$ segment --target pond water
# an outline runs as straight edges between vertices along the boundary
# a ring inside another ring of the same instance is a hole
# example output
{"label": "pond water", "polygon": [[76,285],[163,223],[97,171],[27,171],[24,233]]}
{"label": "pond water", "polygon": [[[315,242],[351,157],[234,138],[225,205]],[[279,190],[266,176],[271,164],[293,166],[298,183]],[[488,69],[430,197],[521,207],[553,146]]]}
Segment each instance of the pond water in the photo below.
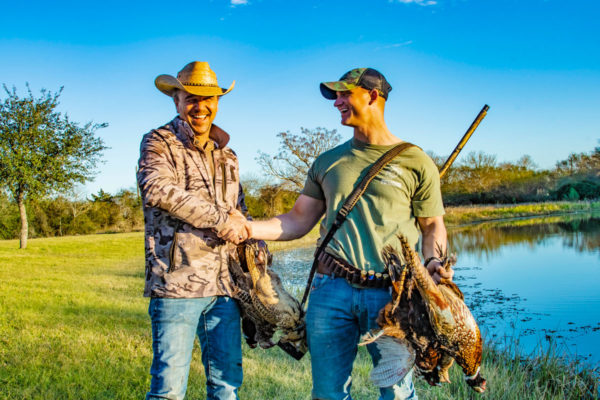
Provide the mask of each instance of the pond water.
{"label": "pond water", "polygon": [[[516,337],[524,354],[530,354],[552,343],[560,353],[593,366],[600,366],[600,214],[572,214],[567,216],[515,220],[466,226],[449,231],[450,250],[458,255],[454,280],[465,294],[465,300],[478,322],[486,340],[501,345],[514,343]],[[300,297],[305,286],[314,248],[278,252],[274,256],[273,268],[279,273],[287,288]]]}

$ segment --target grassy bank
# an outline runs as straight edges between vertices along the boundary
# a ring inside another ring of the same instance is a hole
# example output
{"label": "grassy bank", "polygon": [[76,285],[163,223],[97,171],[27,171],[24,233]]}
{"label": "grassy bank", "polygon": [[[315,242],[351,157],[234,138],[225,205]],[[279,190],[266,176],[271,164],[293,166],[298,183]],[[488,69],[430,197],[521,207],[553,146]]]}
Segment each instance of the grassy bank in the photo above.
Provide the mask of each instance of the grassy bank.
{"label": "grassy bank", "polygon": [[472,223],[513,218],[541,216],[582,212],[600,211],[600,201],[591,201],[569,202],[559,202],[532,203],[508,205],[482,205],[464,206],[446,207],[445,222],[449,227]]}
{"label": "grassy bank", "polygon": [[[27,250],[17,250],[17,241],[0,241],[0,399],[129,399],[142,398],[149,384],[148,370],[151,359],[151,337],[149,320],[146,313],[147,299],[142,298],[143,276],[143,233],[32,239]],[[539,355],[528,360],[509,352],[497,352],[488,348],[484,356],[483,372],[489,382],[488,399],[571,399],[596,398],[598,382],[591,371],[579,374],[552,354]],[[278,349],[254,350],[244,347],[244,383],[240,396],[247,400],[283,399],[282,400],[310,399],[310,372],[309,355],[298,363]],[[449,399],[476,398],[465,385],[459,369],[453,366],[452,375],[453,384],[431,389],[418,380],[420,399]],[[373,399],[377,397],[376,390],[368,383],[369,359],[361,349],[354,371],[355,375],[353,390],[355,399]],[[196,350],[190,375],[189,398],[204,398],[204,376],[199,354]]]}

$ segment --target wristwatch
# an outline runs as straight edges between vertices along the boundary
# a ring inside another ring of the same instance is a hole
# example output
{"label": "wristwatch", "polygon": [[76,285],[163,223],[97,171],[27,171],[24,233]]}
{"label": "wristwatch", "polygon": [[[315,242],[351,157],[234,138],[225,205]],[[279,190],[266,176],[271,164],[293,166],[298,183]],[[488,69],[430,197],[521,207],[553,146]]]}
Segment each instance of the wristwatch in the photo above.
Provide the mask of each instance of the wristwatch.
{"label": "wristwatch", "polygon": [[432,260],[436,260],[437,261],[441,263],[439,264],[443,264],[442,260],[440,258],[433,256],[434,257],[430,257],[425,260],[424,266],[427,267],[427,266]]}

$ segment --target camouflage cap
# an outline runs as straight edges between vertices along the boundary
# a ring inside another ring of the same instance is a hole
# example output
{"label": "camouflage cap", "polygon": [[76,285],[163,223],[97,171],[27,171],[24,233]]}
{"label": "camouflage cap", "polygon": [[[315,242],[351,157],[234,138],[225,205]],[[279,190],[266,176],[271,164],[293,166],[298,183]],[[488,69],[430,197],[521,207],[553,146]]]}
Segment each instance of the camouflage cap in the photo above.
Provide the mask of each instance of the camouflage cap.
{"label": "camouflage cap", "polygon": [[361,87],[370,90],[375,89],[386,101],[389,93],[393,89],[387,81],[385,77],[377,70],[370,68],[356,68],[344,74],[338,81],[328,82],[322,82],[320,85],[320,90],[323,96],[327,99],[332,100],[336,99],[336,92],[351,90],[357,87]]}

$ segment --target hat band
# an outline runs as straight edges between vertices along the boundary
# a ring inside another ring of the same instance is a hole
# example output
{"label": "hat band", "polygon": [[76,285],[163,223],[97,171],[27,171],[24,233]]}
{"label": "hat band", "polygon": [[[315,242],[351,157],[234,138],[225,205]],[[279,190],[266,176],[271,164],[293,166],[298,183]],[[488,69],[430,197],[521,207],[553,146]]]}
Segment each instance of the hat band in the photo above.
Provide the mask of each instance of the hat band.
{"label": "hat band", "polygon": [[187,86],[198,86],[215,87],[220,87],[217,85],[213,84],[195,83],[183,83],[182,81],[182,85]]}

